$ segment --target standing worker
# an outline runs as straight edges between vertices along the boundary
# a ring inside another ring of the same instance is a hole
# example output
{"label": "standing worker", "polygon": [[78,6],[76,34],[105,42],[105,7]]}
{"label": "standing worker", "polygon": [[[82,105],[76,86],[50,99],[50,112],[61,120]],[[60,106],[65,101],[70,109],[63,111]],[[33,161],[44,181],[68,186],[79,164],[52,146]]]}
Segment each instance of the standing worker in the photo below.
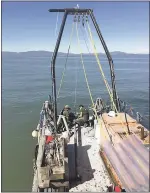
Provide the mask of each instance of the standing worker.
{"label": "standing worker", "polygon": [[83,124],[86,128],[89,124],[89,111],[82,105],[80,105],[79,108],[80,110],[78,118],[76,121],[80,126],[83,126]]}

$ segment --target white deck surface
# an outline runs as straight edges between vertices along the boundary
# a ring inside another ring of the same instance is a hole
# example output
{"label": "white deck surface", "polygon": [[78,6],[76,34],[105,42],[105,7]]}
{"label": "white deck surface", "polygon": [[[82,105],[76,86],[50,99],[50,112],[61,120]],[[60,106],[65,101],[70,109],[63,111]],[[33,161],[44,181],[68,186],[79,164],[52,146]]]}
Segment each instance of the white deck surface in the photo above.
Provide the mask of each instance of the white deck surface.
{"label": "white deck surface", "polygon": [[109,176],[106,170],[103,162],[100,156],[99,151],[99,146],[97,143],[95,138],[94,137],[95,133],[93,128],[92,130],[89,126],[88,128],[82,128],[81,132],[82,138],[82,146],[78,147],[78,174],[81,175],[82,179],[82,180],[79,184],[74,187],[70,189],[70,192],[102,192],[106,191],[107,187],[106,186],[111,184],[111,181]]}

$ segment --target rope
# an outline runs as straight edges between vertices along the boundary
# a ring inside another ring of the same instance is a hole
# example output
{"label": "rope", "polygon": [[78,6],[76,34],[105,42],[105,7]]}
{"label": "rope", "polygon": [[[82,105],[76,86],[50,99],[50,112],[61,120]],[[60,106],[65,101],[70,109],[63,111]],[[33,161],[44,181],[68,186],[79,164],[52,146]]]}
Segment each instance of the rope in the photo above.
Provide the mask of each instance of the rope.
{"label": "rope", "polygon": [[78,44],[80,52],[81,60],[83,68],[85,78],[87,85],[87,86],[89,93],[92,104],[94,107],[94,102],[91,91],[89,85],[86,73],[83,59],[82,50],[80,45],[80,41],[78,31],[78,26],[76,22],[76,30],[77,34]]}
{"label": "rope", "polygon": [[77,91],[76,93],[77,89],[77,82],[78,84],[77,77],[77,63],[76,61],[76,65],[75,78],[75,86],[74,99],[74,108],[76,113],[76,100],[77,102],[76,97]]}
{"label": "rope", "polygon": [[[81,60],[83,69],[86,82],[89,93],[93,108],[91,109],[93,109],[95,113],[95,117],[97,120],[100,126],[101,129],[102,127],[102,123],[100,118],[98,117],[97,112],[95,108],[94,102],[90,88],[88,81],[86,72],[84,63],[83,59],[82,50],[80,45],[80,41],[78,31],[78,26],[76,22],[76,30],[78,42],[78,44],[80,52]],[[102,129],[101,132],[105,139],[106,139],[106,135],[102,132],[104,131]]]}
{"label": "rope", "polygon": [[72,39],[74,28],[74,23],[73,21],[71,35],[70,36],[70,40],[68,48],[67,57],[66,56],[65,66],[62,73],[62,77],[60,83],[59,90],[58,88],[57,98],[59,98],[60,91],[62,86],[62,82],[63,83],[66,70],[67,63],[70,50]]}
{"label": "rope", "polygon": [[[95,56],[97,60],[98,65],[102,76],[108,92],[110,97],[110,99],[112,103],[114,108],[115,108],[116,112],[118,115],[119,118],[119,113],[117,109],[115,104],[114,104],[112,92],[110,87],[105,76],[101,65],[100,62],[97,52],[96,48],[92,35],[90,27],[88,22],[87,20],[88,29],[92,45]],[[127,132],[122,120],[121,119],[120,117],[120,121],[127,136],[129,135],[128,132]]]}
{"label": "rope", "polygon": [[[105,84],[107,89],[112,103],[113,103],[113,106],[115,109],[117,113],[117,109],[115,104],[114,103],[113,99],[113,95],[110,87],[105,76],[101,65],[100,62],[97,52],[95,44],[93,38],[90,27],[88,20],[86,22],[88,26],[89,36],[90,34],[91,44],[92,44],[94,53],[96,57],[99,68],[103,78]],[[86,27],[84,25],[84,28],[87,34],[87,32]]]}
{"label": "rope", "polygon": [[[87,43],[86,40],[84,30],[83,32],[83,28],[86,29],[85,28],[85,26],[82,26],[84,27],[82,28],[79,29],[82,29],[82,31],[85,44],[87,49],[90,55],[91,54],[92,56],[92,53],[91,53]],[[87,38],[90,44],[90,41],[88,37],[88,34],[86,34],[87,36]],[[87,32],[87,31],[86,30],[86,32]]]}
{"label": "rope", "polygon": [[[95,107],[94,102],[91,91],[89,85],[85,69],[84,63],[83,61],[82,50],[80,46],[80,42],[78,32],[77,24],[76,22],[76,27],[78,42],[79,47],[80,51],[81,60],[83,68],[85,78],[88,89],[90,96],[93,108],[93,109],[95,112],[95,116],[97,120],[100,125],[100,128],[102,128],[102,123],[100,118],[98,117],[97,112]],[[101,66],[100,63],[99,59],[97,56],[96,59],[98,59],[99,63],[99,66],[103,75],[104,79],[104,80],[106,79]],[[106,136],[103,132],[103,130],[101,130],[102,135],[106,138]],[[106,85],[108,84],[107,81],[104,81],[106,84]],[[110,88],[111,87],[108,87],[108,91]],[[110,136],[108,132],[109,138]],[[96,50],[96,47],[95,48]],[[113,99],[112,100],[113,102]],[[126,130],[125,131],[126,133]]]}
{"label": "rope", "polygon": [[[90,50],[86,41],[85,35],[83,35],[86,46],[89,54],[92,55],[93,55],[90,51]],[[90,40],[88,36],[88,33],[86,29],[85,25],[82,26],[84,27],[86,34],[87,38],[90,44],[91,44]],[[82,33],[85,34],[83,30],[82,31]],[[81,29],[83,28],[79,28]],[[96,106],[95,107],[96,109]]]}
{"label": "rope", "polygon": [[[102,67],[100,63],[96,48],[92,35],[90,27],[88,22],[87,20],[88,29],[90,37],[91,42],[93,47],[94,54],[95,54],[98,65],[103,78],[105,84],[109,94],[111,100],[113,103],[113,97],[111,89],[104,74]],[[86,31],[86,26],[85,29]]]}

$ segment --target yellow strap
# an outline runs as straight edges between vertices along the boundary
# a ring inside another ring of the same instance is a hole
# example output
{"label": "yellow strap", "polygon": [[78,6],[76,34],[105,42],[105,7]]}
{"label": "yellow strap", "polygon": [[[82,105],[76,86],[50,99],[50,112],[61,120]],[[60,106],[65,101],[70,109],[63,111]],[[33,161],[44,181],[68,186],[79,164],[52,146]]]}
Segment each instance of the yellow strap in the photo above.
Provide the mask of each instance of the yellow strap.
{"label": "yellow strap", "polygon": [[[80,41],[78,31],[78,26],[76,22],[76,30],[77,34],[78,44],[80,52],[81,60],[83,68],[85,78],[87,86],[89,93],[93,108],[94,112],[95,112],[95,116],[100,126],[100,128],[103,128],[102,127],[102,123],[100,118],[98,117],[97,112],[95,108],[94,102],[90,88],[88,81],[86,72],[84,63],[83,59],[82,50],[80,45]],[[106,136],[103,131],[102,129],[101,129],[101,133],[106,139]]]}
{"label": "yellow strap", "polygon": [[82,51],[80,44],[79,36],[78,32],[77,21],[76,24],[76,29],[78,41],[78,44],[80,52],[81,60],[82,64],[85,77],[85,78],[87,85],[87,86],[91,100],[93,106],[94,106],[94,102],[91,91],[89,85],[86,73],[84,64],[83,60]]}
{"label": "yellow strap", "polygon": [[[66,68],[66,63],[62,73],[62,77],[60,83],[59,90],[58,88],[57,98],[59,98],[59,96],[62,85],[64,79]],[[68,54],[69,52],[72,40],[74,29],[74,23],[73,21],[72,27],[72,31],[71,32],[69,44],[68,49]],[[68,57],[68,56],[67,55],[67,57]]]}
{"label": "yellow strap", "polygon": [[90,28],[88,21],[87,20],[88,30],[90,35],[91,45],[92,43],[94,53],[99,67],[101,73],[105,84],[107,89],[110,96],[111,101],[113,102],[113,98],[111,97],[113,97],[111,89],[107,81],[103,71],[102,68],[102,66],[101,66],[99,58],[97,52],[96,47],[94,43],[94,42]]}
{"label": "yellow strap", "polygon": [[[90,36],[91,41],[94,53],[96,57],[99,68],[103,78],[105,84],[110,97],[112,103],[114,108],[115,108],[116,112],[118,115],[119,118],[119,114],[115,104],[113,100],[113,97],[111,89],[107,81],[105,76],[101,65],[100,62],[97,52],[96,48],[92,35],[90,27],[88,22],[87,20],[88,29]],[[121,119],[120,117],[120,121],[127,136],[128,134],[129,133],[125,130],[128,128],[125,128],[125,127],[122,120]]]}

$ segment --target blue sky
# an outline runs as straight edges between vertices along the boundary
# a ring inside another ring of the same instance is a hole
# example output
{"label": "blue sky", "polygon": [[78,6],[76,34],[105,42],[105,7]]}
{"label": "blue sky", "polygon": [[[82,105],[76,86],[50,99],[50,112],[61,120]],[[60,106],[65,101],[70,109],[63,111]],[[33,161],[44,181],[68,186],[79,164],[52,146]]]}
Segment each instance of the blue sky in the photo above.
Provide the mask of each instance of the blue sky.
{"label": "blue sky", "polygon": [[[53,51],[55,46],[56,38],[55,31],[57,15],[56,13],[49,13],[48,9],[52,8],[56,8],[75,7],[77,3],[82,8],[92,8],[93,10],[105,41],[110,51],[123,51],[129,53],[149,53],[149,7],[148,2],[2,2],[2,51],[13,51],[18,52],[25,51],[38,50],[42,50]],[[59,51],[66,52],[68,47],[69,39],[70,31],[71,33],[72,18],[69,18],[67,21],[61,44]],[[71,47],[71,52],[78,53],[79,51],[77,44],[76,32],[74,32],[74,36],[73,41]],[[94,38],[96,45],[98,51],[104,52],[101,46],[97,36],[93,27],[91,25]],[[83,34],[80,30],[80,37],[82,45],[83,52],[88,52],[83,44]],[[59,28],[63,14],[59,14],[58,23],[58,28]]]}

